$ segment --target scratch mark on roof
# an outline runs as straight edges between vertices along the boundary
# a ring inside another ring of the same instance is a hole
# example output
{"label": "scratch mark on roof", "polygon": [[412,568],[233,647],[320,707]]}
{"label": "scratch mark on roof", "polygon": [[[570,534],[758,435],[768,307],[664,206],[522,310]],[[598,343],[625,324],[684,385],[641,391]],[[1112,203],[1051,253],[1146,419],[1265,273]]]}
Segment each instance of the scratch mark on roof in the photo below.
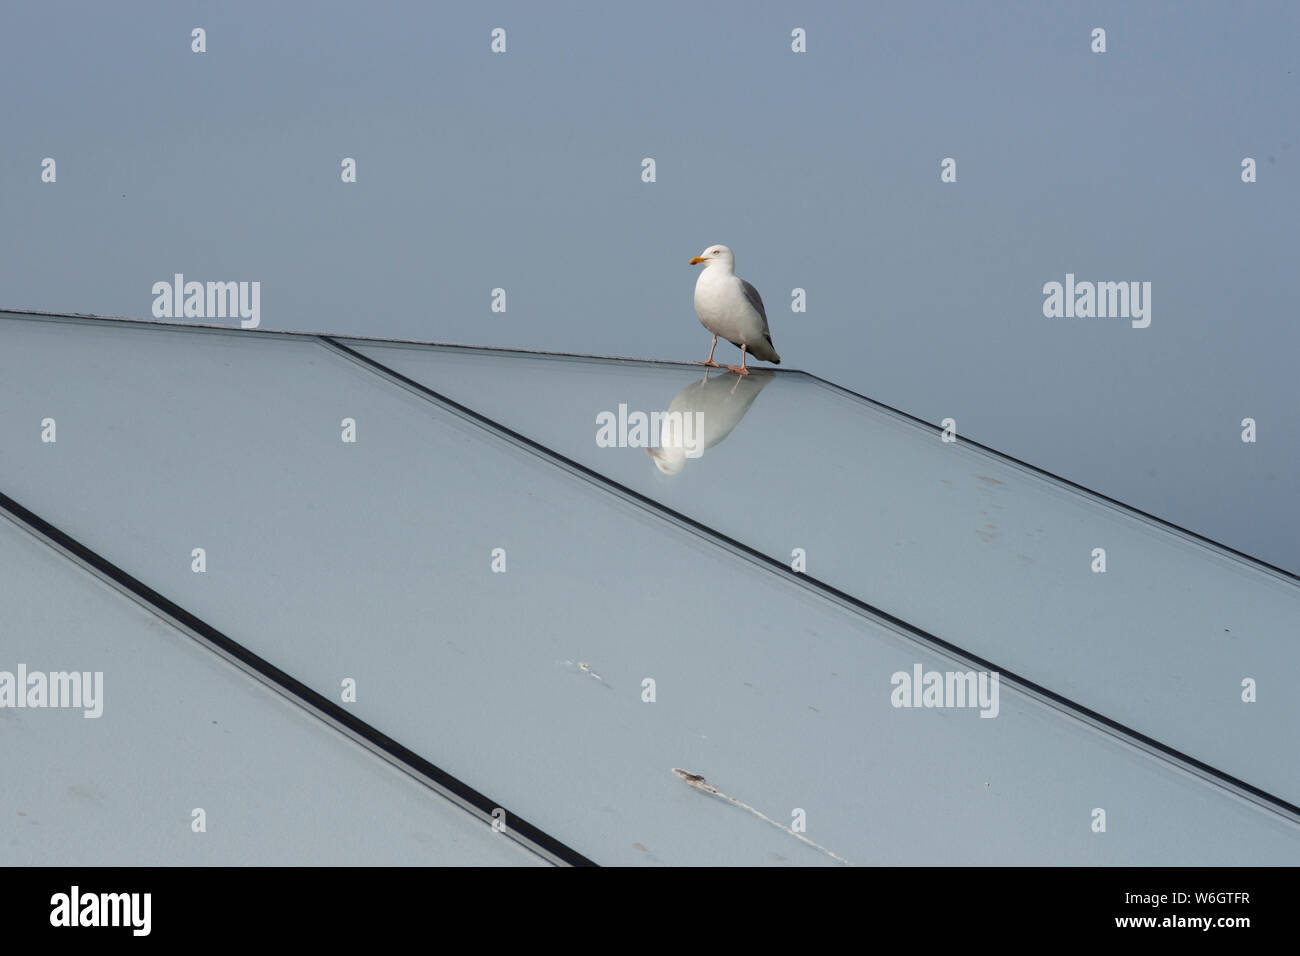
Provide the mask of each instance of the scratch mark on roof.
{"label": "scratch mark on roof", "polygon": [[842,863],[848,864],[847,860],[781,823],[770,818],[753,807],[725,794],[708,784],[703,776],[677,768],[672,768],[672,772],[689,785],[702,791],[718,797],[752,813],[767,822]]}
{"label": "scratch mark on roof", "polygon": [[565,663],[576,667],[588,676],[596,680],[608,689],[611,686],[605,681],[603,677],[592,670],[589,664],[582,662],[570,660],[566,660]]}

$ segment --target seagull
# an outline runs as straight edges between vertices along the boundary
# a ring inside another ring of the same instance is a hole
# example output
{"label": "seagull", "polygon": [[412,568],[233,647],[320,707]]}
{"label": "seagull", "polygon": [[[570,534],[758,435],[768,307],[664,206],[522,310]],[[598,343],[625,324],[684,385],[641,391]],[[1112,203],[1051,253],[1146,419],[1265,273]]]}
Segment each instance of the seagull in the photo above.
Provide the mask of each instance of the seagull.
{"label": "seagull", "polygon": [[773,345],[763,304],[758,292],[750,283],[736,276],[734,272],[734,256],[731,249],[724,245],[712,245],[690,260],[691,265],[706,264],[697,281],[694,293],[694,307],[701,322],[714,336],[709,358],[699,364],[711,367],[722,367],[712,360],[718,337],[722,336],[741,349],[742,361],[740,366],[725,366],[728,370],[741,375],[749,375],[745,365],[747,352],[762,360],[780,364],[780,359]]}

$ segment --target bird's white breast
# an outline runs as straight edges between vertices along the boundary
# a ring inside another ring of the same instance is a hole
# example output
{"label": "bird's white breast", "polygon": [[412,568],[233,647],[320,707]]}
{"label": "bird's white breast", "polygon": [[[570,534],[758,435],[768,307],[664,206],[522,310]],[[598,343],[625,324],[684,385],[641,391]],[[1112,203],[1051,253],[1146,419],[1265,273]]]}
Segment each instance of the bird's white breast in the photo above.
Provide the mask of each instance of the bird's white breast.
{"label": "bird's white breast", "polygon": [[706,267],[697,280],[694,295],[694,306],[701,323],[711,332],[733,342],[746,343],[757,341],[762,335],[763,322],[761,317],[745,297],[739,278],[732,274],[727,274],[719,269]]}

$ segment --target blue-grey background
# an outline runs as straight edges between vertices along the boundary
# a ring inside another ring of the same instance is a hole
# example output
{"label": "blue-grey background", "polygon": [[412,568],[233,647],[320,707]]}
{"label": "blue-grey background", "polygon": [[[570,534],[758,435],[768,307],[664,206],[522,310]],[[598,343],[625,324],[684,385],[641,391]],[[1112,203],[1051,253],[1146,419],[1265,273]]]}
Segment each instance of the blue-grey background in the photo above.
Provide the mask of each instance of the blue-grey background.
{"label": "blue-grey background", "polygon": [[[260,280],[263,327],[680,359],[703,359],[711,340],[692,312],[689,258],[716,241],[734,247],[738,270],[763,293],[782,360],[931,420],[954,417],[962,433],[1291,570],[1300,570],[1300,537],[1294,498],[1300,443],[1294,363],[1299,350],[1293,275],[1300,244],[1297,75],[1300,4],[711,3],[268,3],[6,4],[0,12],[0,307],[150,317],[156,280]],[[1045,319],[1042,286],[1070,272],[1080,279],[1152,281],[1152,326],[1136,331],[1123,319]],[[489,52],[491,28],[507,29],[507,53]],[[340,182],[341,158],[357,159],[358,183]],[[1240,421],[1258,420],[1259,443],[1240,442]],[[190,52],[190,29],[207,29],[207,53]],[[57,159],[58,183],[39,181],[43,157]],[[958,182],[940,183],[942,158],[957,159]],[[1108,53],[1090,52],[1090,31],[1106,28]],[[791,53],[792,28],[807,29],[808,53]],[[792,288],[807,289],[808,312],[789,311]],[[1258,183],[1240,182],[1244,156],[1258,161]],[[492,288],[507,289],[508,312],[490,311]],[[641,182],[642,157],[656,159],[657,183]]]}

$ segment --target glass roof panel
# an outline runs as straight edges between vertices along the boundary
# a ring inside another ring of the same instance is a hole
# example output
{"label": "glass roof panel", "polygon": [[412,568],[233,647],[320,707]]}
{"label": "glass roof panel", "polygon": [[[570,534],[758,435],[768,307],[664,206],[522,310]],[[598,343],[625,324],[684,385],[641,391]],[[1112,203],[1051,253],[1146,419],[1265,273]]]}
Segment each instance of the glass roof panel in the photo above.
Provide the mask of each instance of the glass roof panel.
{"label": "glass roof panel", "polygon": [[[0,845],[5,865],[121,866],[166,865],[542,865],[542,860],[260,683],[57,551],[0,516],[0,764]],[[194,832],[195,808],[202,810],[203,832]]]}
{"label": "glass roof panel", "polygon": [[[338,696],[344,679],[356,681],[356,714],[601,863],[835,863],[833,855],[858,863],[1284,863],[1300,858],[1300,825],[1015,688],[1003,686],[995,719],[969,707],[895,707],[898,675],[967,670],[965,665],[633,500],[623,498],[310,339],[116,325],[0,320],[0,469],[5,493],[323,694]],[[724,797],[688,787],[672,768],[703,775]],[[57,443],[39,441],[44,418],[57,418]],[[1106,835],[1092,832],[1097,808],[1113,822]],[[206,570],[193,570],[195,547],[204,547]],[[788,832],[804,813],[807,834]]]}
{"label": "glass roof panel", "polygon": [[[789,565],[802,554],[809,575],[1098,712],[1295,803],[1300,803],[1300,765],[1289,739],[1300,722],[1300,697],[1278,685],[1272,675],[1300,672],[1300,583],[967,442],[945,443],[935,429],[797,372],[756,371],[747,378],[681,365],[342,340],[351,348],[631,489]],[[633,415],[680,411],[703,416],[699,438],[648,456],[643,448],[602,445],[597,417],[617,421],[616,436],[637,442]],[[1255,681],[1257,700],[1244,702],[1244,681]]]}

